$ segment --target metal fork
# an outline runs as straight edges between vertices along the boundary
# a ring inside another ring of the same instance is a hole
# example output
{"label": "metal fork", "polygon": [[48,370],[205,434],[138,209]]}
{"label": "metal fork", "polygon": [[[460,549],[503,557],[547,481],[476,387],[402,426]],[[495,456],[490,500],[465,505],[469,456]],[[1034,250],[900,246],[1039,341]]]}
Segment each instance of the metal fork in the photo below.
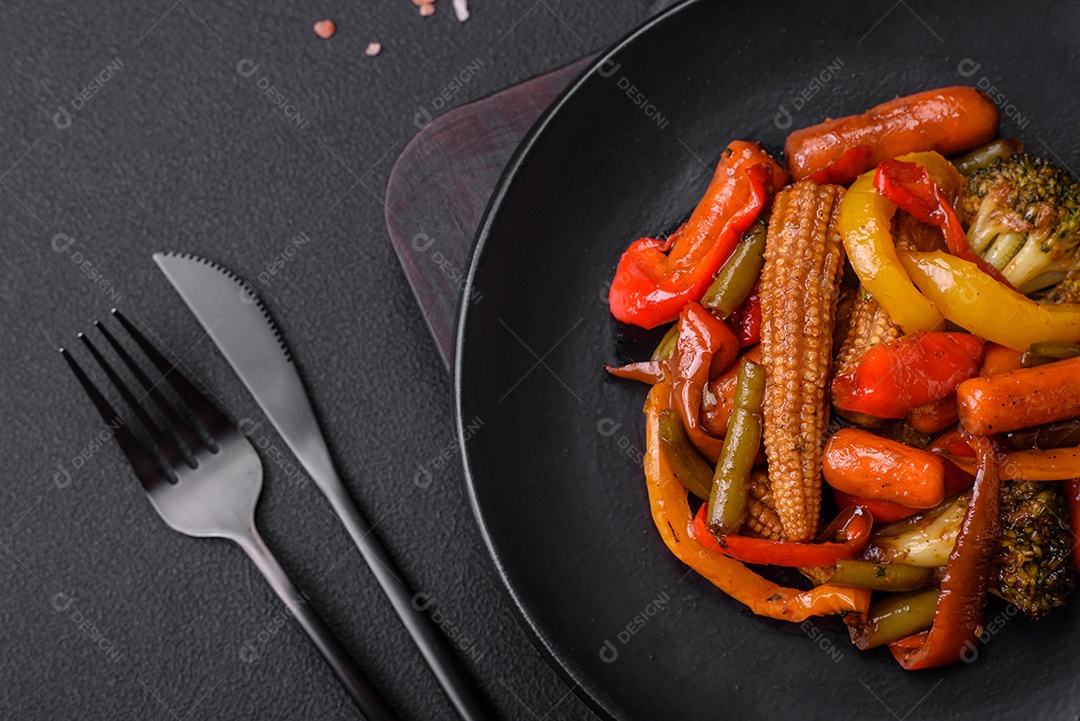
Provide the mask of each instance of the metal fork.
{"label": "metal fork", "polygon": [[[202,394],[115,308],[112,313],[182,400],[198,424],[190,424],[159,389],[160,380],[154,384],[111,333],[99,322],[93,323],[145,391],[138,399],[84,333],[77,334],[150,438],[149,449],[134,434],[66,349],[59,350],[105,422],[116,427],[115,435],[157,513],[174,530],[193,537],[217,537],[234,541],[244,550],[312,640],[367,719],[377,721],[396,718],[389,705],[288,577],[259,535],[254,522],[254,512],[262,486],[262,464],[252,444],[219,409]],[[149,396],[165,418],[164,428],[158,425],[141,403]]]}

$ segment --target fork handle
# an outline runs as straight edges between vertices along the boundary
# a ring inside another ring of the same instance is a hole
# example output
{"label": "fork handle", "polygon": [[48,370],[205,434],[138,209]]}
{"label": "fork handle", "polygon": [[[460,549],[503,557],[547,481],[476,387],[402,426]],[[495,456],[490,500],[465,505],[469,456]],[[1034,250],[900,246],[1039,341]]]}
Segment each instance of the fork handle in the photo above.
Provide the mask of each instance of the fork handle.
{"label": "fork handle", "polygon": [[335,480],[333,484],[324,482],[322,486],[324,492],[400,619],[460,717],[465,721],[490,721],[495,716],[461,661],[447,643],[446,637],[438,630],[433,621],[425,612],[429,604],[425,602],[416,603],[422,594],[415,594],[401,578],[394,562],[382,545],[342,484]]}
{"label": "fork handle", "polygon": [[303,595],[290,580],[253,525],[248,533],[235,539],[255,564],[278,596],[303,628],[368,721],[396,721],[397,717],[379,691],[358,666],[351,656]]}

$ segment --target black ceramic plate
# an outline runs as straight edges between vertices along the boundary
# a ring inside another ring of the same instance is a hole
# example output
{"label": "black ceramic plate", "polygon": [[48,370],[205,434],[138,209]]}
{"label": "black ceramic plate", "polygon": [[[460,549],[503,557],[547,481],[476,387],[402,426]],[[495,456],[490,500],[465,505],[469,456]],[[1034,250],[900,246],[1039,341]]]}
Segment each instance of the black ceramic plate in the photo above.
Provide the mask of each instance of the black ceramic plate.
{"label": "black ceramic plate", "polygon": [[958,83],[986,88],[1003,110],[1001,134],[1021,137],[1031,150],[1080,169],[1080,141],[1076,129],[1080,12],[1075,5],[1058,4],[896,3],[734,3],[701,0],[679,6],[634,33],[582,75],[534,128],[508,167],[481,227],[468,287],[458,333],[456,381],[467,477],[479,522],[499,572],[527,628],[579,693],[604,715],[623,719],[756,718],[997,718],[1074,716],[1080,662],[1076,604],[1034,624],[992,604],[987,615],[987,639],[973,664],[905,674],[885,651],[859,653],[827,622],[790,625],[757,619],[673,558],[663,546],[649,516],[641,466],[643,387],[607,378],[601,363],[642,358],[655,338],[614,324],[606,308],[606,286],[627,242],[670,226],[700,197],[723,146],[733,138],[758,139],[778,153],[788,129],[859,111],[897,95]]}

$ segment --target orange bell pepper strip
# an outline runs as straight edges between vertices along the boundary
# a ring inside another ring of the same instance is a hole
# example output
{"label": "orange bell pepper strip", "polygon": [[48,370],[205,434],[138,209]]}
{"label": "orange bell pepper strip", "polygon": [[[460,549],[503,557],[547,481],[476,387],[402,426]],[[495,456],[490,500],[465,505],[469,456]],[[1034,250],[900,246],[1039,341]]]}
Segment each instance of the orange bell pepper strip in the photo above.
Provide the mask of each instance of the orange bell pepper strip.
{"label": "orange bell pepper strip", "polygon": [[963,523],[947,563],[933,624],[929,632],[890,644],[890,651],[905,670],[918,670],[949,665],[960,661],[972,651],[982,629],[986,595],[989,585],[991,569],[1001,531],[999,508],[1000,481],[994,452],[988,440],[981,438],[975,441],[979,469]]}
{"label": "orange bell pepper strip", "polygon": [[671,386],[661,382],[651,389],[644,408],[646,423],[646,449],[644,465],[651,512],[656,528],[668,549],[679,559],[734,599],[745,605],[757,615],[793,622],[800,622],[810,617],[833,614],[857,614],[865,619],[869,606],[870,590],[824,585],[805,591],[784,587],[763,578],[735,559],[711,551],[695,539],[691,533],[692,516],[686,490],[674,475],[669,461],[661,450],[659,414],[671,407]]}
{"label": "orange bell pepper strip", "polygon": [[732,253],[739,239],[771,201],[774,194],[789,181],[788,173],[767,154],[759,143],[732,141],[725,150],[706,193],[680,231],[666,241],[645,237],[632,243],[622,255],[609,292],[609,304],[612,315],[619,321],[649,328],[673,321],[688,302],[699,300],[723,264]]}

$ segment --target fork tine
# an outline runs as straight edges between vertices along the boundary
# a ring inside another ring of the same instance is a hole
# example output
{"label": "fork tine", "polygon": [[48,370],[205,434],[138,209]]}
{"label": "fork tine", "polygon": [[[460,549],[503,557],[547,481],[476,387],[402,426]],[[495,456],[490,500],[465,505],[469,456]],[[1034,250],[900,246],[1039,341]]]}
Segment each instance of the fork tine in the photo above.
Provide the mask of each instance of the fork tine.
{"label": "fork tine", "polygon": [[99,321],[94,321],[94,325],[102,334],[118,356],[165,416],[167,421],[177,433],[190,452],[194,454],[205,446],[190,426],[187,420],[182,417],[158,388],[158,384],[152,383],[150,379],[121,344],[116,339],[110,331]]}
{"label": "fork tine", "polygon": [[109,380],[119,392],[122,398],[136,416],[138,420],[146,430],[152,442],[168,464],[170,475],[179,465],[187,463],[173,442],[164,433],[124,382],[90,341],[83,332],[76,334],[87,348],[94,359],[106,374]]}
{"label": "fork tine", "polygon": [[230,420],[211,402],[176,368],[177,364],[170,363],[144,335],[118,310],[114,308],[111,312],[166,379],[181,398],[190,408],[212,437],[216,438],[224,433],[235,430]]}
{"label": "fork tine", "polygon": [[116,439],[143,486],[148,492],[167,480],[163,475],[155,459],[141,444],[129,430],[121,417],[97,388],[66,349],[62,348],[59,351],[105,422],[114,432]]}

